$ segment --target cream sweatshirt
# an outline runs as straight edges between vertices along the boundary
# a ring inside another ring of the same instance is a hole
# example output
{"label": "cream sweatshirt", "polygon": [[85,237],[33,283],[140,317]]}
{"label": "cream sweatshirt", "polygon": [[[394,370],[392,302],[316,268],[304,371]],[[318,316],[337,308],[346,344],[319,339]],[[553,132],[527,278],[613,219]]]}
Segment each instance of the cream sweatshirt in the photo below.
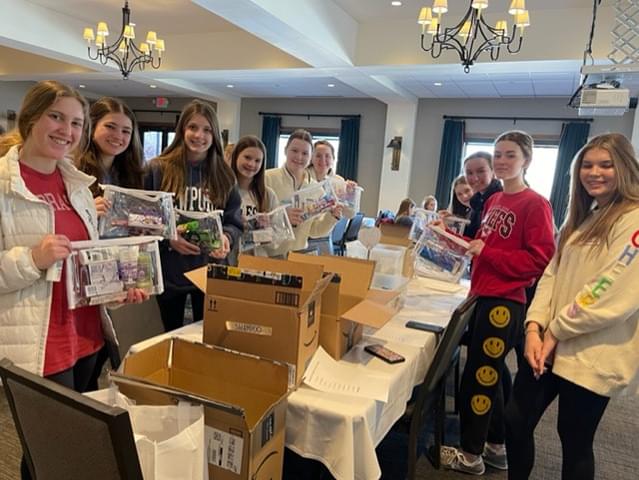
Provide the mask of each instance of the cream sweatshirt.
{"label": "cream sweatshirt", "polygon": [[[307,247],[307,241],[309,237],[323,237],[328,235],[337,221],[329,211],[322,214],[311,218],[294,228],[295,236],[295,240],[282,245],[277,250],[273,255],[284,255],[290,251],[300,250]],[[295,180],[285,167],[281,167],[267,170],[265,176],[267,186],[274,190],[280,204],[284,204],[290,202],[294,192],[299,190],[314,182],[306,170],[303,182],[299,185],[295,185]]]}
{"label": "cream sweatshirt", "polygon": [[[578,245],[573,243],[578,231],[573,234],[564,248],[559,266],[555,256],[546,269],[540,281],[533,301],[528,311],[526,323],[533,321],[539,323],[543,329],[549,329],[558,340],[553,367],[553,373],[598,394],[611,397],[624,393],[637,393],[639,365],[639,297],[634,281],[639,277],[639,206],[621,217],[611,229],[608,238],[608,244],[598,251],[593,244]],[[602,212],[595,210],[585,224],[595,220]]]}

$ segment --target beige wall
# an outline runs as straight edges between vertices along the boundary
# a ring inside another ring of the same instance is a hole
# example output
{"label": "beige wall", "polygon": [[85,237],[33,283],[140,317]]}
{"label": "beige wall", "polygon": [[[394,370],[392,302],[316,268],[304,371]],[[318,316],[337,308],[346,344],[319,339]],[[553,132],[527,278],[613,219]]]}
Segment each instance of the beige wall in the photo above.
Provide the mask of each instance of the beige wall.
{"label": "beige wall", "polygon": [[[159,109],[154,106],[154,97],[121,97],[134,112],[139,123],[149,123],[164,124],[174,126],[177,122],[177,118],[182,110],[194,97],[168,97],[169,104],[167,109]],[[135,110],[154,110],[151,112],[138,112]],[[210,102],[215,109],[216,107],[215,102]]]}
{"label": "beige wall", "polygon": [[[262,119],[258,112],[325,114],[361,114],[358,174],[357,182],[365,189],[362,198],[361,210],[371,216],[376,215],[381,173],[381,160],[383,155],[386,114],[386,104],[373,99],[323,98],[306,99],[288,98],[244,98],[242,102],[240,121],[240,135],[253,134],[261,137]],[[331,128],[339,132],[341,118],[333,117],[283,117],[282,125],[286,127],[317,128]]]}
{"label": "beige wall", "polygon": [[[534,117],[577,117],[576,110],[566,106],[567,100],[563,98],[551,99],[530,99],[420,99],[418,108],[414,150],[414,156],[409,194],[413,199],[421,199],[427,194],[435,194],[442,134],[444,122],[443,115],[466,116],[501,116]],[[559,138],[562,122],[558,121],[520,121],[516,122],[501,120],[466,120],[466,135],[493,138],[499,133],[514,128],[524,130],[534,135],[551,136]],[[590,131],[591,135],[607,132],[619,132],[630,137],[632,132],[634,112],[631,110],[621,117],[594,117]]]}
{"label": "beige wall", "polygon": [[0,81],[0,125],[6,129],[7,127],[7,110],[19,111],[22,100],[27,90],[36,82],[17,82],[19,81],[3,82]]}

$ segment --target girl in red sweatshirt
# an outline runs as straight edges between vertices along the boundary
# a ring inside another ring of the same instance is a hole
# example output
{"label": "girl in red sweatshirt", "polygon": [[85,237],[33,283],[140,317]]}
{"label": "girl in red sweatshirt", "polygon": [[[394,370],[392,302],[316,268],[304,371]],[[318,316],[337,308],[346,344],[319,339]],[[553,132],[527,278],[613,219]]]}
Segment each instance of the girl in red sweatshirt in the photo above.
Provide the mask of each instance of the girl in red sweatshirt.
{"label": "girl in red sweatshirt", "polygon": [[467,252],[473,255],[470,294],[478,297],[474,317],[471,321],[467,360],[460,388],[460,424],[461,448],[443,447],[440,453],[442,465],[451,469],[478,475],[485,473],[485,463],[500,469],[507,469],[504,424],[504,403],[501,376],[505,367],[505,357],[521,335],[526,297],[525,290],[544,270],[555,250],[552,210],[548,201],[525,184],[524,175],[532,159],[533,141],[528,134],[518,131],[509,131],[496,138],[493,161],[495,176],[503,182],[504,190],[491,196],[485,204],[481,225]]}

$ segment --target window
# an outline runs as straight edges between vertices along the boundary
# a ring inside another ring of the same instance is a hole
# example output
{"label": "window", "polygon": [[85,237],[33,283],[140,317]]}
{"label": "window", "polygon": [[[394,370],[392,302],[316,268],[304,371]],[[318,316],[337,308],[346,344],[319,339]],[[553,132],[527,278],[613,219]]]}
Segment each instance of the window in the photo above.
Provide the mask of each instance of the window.
{"label": "window", "polygon": [[[526,175],[526,179],[531,188],[548,199],[550,199],[556,165],[558,150],[558,145],[548,144],[546,145],[543,144],[539,145],[535,145],[533,152],[533,159]],[[465,158],[471,154],[481,150],[493,153],[493,142],[470,141],[466,143],[463,157]]]}
{"label": "window", "polygon": [[140,132],[143,145],[144,161],[146,162],[160,154],[172,142],[175,135],[174,127],[152,126],[140,126]]}
{"label": "window", "polygon": [[[337,163],[339,144],[339,136],[329,135],[313,134],[313,138],[314,142],[321,140],[325,140],[329,142],[333,147],[335,151],[335,162],[333,167],[333,171],[336,171],[337,167]],[[278,167],[282,167],[285,163],[286,159],[286,156],[284,152],[285,147],[290,134],[286,133],[279,136],[278,143],[278,154],[277,163]]]}

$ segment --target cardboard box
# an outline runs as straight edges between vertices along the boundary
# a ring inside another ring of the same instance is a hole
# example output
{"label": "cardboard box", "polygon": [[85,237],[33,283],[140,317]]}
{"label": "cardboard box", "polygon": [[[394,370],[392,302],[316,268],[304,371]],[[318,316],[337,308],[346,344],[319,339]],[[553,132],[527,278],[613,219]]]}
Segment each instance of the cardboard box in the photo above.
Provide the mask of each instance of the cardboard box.
{"label": "cardboard box", "polygon": [[367,299],[375,267],[375,262],[338,256],[326,256],[306,255],[290,253],[288,259],[297,263],[305,263],[322,266],[326,272],[334,273],[335,277],[322,296],[322,311],[320,327],[320,345],[334,358],[338,360],[355,344],[362,338],[364,324],[380,329],[396,312],[389,297],[387,302]]}
{"label": "cardboard box", "polygon": [[394,224],[381,224],[380,227],[381,234],[380,245],[393,245],[407,248],[406,249],[403,258],[401,275],[410,279],[414,276],[414,252],[413,243],[408,237],[410,231],[410,227]]}
{"label": "cardboard box", "polygon": [[120,373],[110,373],[111,377],[123,394],[140,404],[163,405],[183,400],[204,406],[205,420],[205,455],[207,459],[209,477],[222,480],[281,479],[284,449],[288,367],[281,363],[212,346],[171,338],[124,358]]}
{"label": "cardboard box", "polygon": [[302,288],[273,285],[257,284],[211,277],[208,270],[218,267],[209,266],[186,273],[187,277],[205,293],[203,340],[206,344],[217,345],[290,364],[290,385],[299,384],[308,363],[319,345],[319,330],[321,310],[321,295],[330,283],[332,276],[325,276],[322,267],[260,257],[240,256],[239,267],[234,270],[239,275],[243,269],[266,272],[278,272],[302,277]]}

